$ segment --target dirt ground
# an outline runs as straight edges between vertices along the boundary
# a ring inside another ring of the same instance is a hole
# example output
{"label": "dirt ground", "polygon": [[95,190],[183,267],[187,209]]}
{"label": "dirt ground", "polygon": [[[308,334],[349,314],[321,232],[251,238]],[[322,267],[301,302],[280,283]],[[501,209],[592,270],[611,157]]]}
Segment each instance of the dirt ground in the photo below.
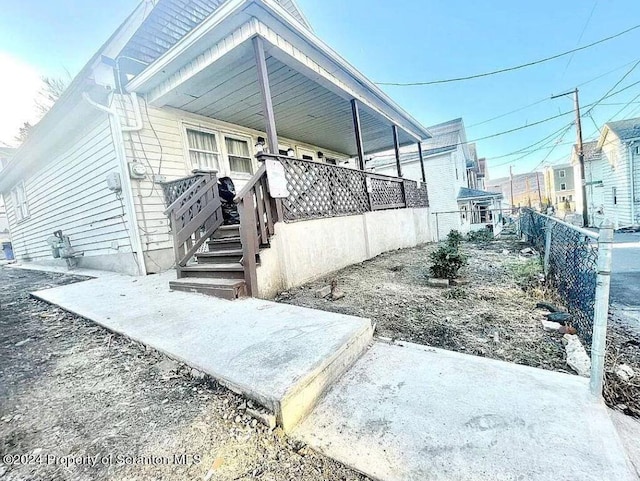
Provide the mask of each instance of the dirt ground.
{"label": "dirt ground", "polygon": [[[553,370],[571,372],[565,362],[561,336],[545,332],[539,325],[545,311],[535,308],[537,302],[548,296],[543,286],[524,291],[514,270],[528,262],[519,255],[525,245],[515,241],[503,240],[481,245],[464,242],[461,249],[469,256],[467,267],[460,274],[466,284],[450,288],[442,288],[427,286],[429,253],[437,248],[432,244],[386,253],[365,262],[345,268],[327,277],[281,294],[278,300],[282,302],[371,318],[376,324],[376,335],[406,341]],[[334,278],[346,297],[335,301],[315,296],[316,290],[329,283]]]}
{"label": "dirt ground", "polygon": [[28,291],[80,281],[72,276],[4,268],[0,272],[0,445],[0,480],[172,480],[191,479],[220,480],[360,480],[366,478],[287,439],[279,429],[272,431],[247,415],[245,400],[211,381],[192,376],[190,370],[156,353],[80,318],[29,297]]}

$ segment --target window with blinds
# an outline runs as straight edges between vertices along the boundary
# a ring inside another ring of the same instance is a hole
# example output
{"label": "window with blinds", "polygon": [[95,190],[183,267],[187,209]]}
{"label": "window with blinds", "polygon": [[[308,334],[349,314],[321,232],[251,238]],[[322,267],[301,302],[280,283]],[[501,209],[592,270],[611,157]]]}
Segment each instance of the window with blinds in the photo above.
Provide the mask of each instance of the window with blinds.
{"label": "window with blinds", "polygon": [[252,160],[249,149],[249,145],[247,141],[230,137],[225,137],[225,143],[231,172],[252,174]]}
{"label": "window with blinds", "polygon": [[187,135],[188,147],[191,164],[193,169],[211,169],[220,170],[219,161],[219,150],[215,134],[203,131],[191,129],[186,130]]}

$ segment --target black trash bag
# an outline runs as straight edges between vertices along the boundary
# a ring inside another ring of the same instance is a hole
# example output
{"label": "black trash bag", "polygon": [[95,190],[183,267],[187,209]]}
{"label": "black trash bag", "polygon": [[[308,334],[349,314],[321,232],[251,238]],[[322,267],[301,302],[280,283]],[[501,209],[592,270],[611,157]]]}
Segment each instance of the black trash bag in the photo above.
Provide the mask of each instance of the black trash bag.
{"label": "black trash bag", "polygon": [[234,183],[230,177],[223,177],[219,179],[218,188],[222,206],[223,221],[224,225],[229,225],[240,224],[240,219],[237,205],[233,200],[236,194]]}

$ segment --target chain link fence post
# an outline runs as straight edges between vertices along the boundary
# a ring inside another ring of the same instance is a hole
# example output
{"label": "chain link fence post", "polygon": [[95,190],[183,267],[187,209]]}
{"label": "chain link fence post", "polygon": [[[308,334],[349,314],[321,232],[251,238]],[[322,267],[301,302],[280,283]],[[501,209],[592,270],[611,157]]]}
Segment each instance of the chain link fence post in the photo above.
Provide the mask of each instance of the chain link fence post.
{"label": "chain link fence post", "polygon": [[543,270],[545,275],[549,275],[551,245],[552,241],[553,221],[548,218],[545,227],[545,240],[544,255]]}
{"label": "chain link fence post", "polygon": [[610,281],[612,258],[613,224],[606,218],[600,226],[598,244],[597,279],[595,295],[594,318],[592,336],[590,390],[593,395],[599,398],[602,394],[606,346],[606,338],[609,304]]}

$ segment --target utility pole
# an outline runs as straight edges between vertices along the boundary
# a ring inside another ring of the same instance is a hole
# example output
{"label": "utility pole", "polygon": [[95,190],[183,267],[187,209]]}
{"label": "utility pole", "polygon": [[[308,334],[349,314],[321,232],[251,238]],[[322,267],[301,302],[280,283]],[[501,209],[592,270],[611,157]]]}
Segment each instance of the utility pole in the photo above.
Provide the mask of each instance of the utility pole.
{"label": "utility pole", "polygon": [[543,205],[541,193],[539,178],[539,173],[536,171],[535,171],[537,186],[538,195],[541,212],[543,209]]}
{"label": "utility pole", "polygon": [[580,169],[581,192],[583,201],[582,204],[582,210],[583,224],[586,228],[589,224],[588,215],[588,209],[586,191],[584,156],[583,145],[580,110],[578,89],[576,87],[574,90],[550,97],[552,99],[572,94],[573,92],[574,98],[574,107],[576,115],[577,143],[577,152]]}
{"label": "utility pole", "polygon": [[515,204],[514,202],[513,183],[513,175],[512,166],[509,167],[510,177],[510,193],[511,211],[512,215],[514,212],[514,208]]}

